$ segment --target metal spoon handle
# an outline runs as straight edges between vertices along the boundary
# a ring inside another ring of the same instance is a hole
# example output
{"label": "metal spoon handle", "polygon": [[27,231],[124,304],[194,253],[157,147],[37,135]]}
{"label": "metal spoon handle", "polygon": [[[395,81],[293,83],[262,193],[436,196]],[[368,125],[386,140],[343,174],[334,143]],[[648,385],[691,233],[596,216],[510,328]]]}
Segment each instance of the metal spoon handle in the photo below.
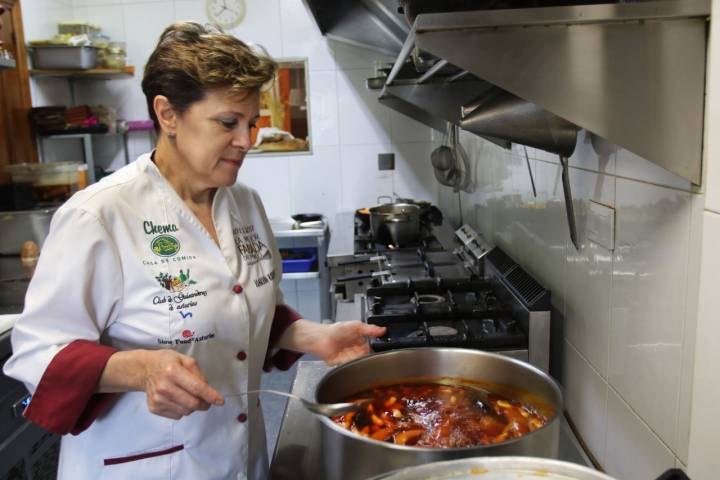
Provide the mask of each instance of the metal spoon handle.
{"label": "metal spoon handle", "polygon": [[299,400],[304,402],[305,399],[293,394],[286,392],[269,389],[257,389],[253,390],[249,390],[239,395],[245,395],[259,393],[269,393],[282,396],[293,399]]}

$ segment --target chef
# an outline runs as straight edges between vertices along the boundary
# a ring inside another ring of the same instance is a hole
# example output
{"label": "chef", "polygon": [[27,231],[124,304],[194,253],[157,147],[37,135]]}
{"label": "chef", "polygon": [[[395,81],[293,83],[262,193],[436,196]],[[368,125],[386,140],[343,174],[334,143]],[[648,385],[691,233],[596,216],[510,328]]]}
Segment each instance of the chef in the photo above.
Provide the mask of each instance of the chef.
{"label": "chef", "polygon": [[27,296],[25,309],[12,334],[13,355],[3,371],[26,384],[33,396],[24,416],[62,437],[59,479],[190,479],[267,478],[267,460],[263,418],[257,394],[245,393],[259,388],[262,366],[286,368],[305,351],[333,365],[369,352],[366,337],[381,335],[385,329],[356,321],[327,325],[305,320],[283,303],[280,290],[281,260],[262,202],[254,190],[235,181],[250,144],[250,133],[258,116],[260,90],[273,76],[277,65],[235,38],[188,21],[167,27],[146,66],[142,86],[159,135],[157,149],[74,196],[56,212]]}

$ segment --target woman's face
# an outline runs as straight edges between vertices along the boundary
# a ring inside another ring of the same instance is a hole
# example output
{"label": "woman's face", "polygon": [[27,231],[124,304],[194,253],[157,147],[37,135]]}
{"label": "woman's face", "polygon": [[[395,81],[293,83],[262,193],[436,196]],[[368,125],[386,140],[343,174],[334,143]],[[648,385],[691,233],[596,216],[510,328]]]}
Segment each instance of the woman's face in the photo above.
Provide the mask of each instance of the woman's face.
{"label": "woman's face", "polygon": [[251,92],[241,99],[228,95],[228,89],[208,91],[204,99],[194,103],[182,114],[178,116],[175,132],[176,147],[180,155],[180,161],[193,179],[204,187],[215,188],[234,184],[240,167],[246,154],[251,146],[251,133],[259,114],[259,92]]}

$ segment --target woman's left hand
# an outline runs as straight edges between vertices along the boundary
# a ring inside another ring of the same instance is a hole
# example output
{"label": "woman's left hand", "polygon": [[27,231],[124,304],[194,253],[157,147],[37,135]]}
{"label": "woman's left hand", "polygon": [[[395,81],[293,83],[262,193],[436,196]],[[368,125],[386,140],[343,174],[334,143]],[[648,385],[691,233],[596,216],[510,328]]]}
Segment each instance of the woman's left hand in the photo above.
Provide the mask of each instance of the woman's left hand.
{"label": "woman's left hand", "polygon": [[310,353],[320,358],[330,365],[336,365],[370,353],[367,337],[375,337],[383,335],[387,331],[385,327],[367,324],[360,321],[347,321],[330,324],[321,324],[307,320],[299,320],[291,325],[281,337],[278,346],[291,350]]}
{"label": "woman's left hand", "polygon": [[324,334],[317,340],[311,352],[330,365],[336,365],[370,353],[367,337],[377,337],[385,334],[386,328],[357,321],[348,321],[323,326],[325,330]]}

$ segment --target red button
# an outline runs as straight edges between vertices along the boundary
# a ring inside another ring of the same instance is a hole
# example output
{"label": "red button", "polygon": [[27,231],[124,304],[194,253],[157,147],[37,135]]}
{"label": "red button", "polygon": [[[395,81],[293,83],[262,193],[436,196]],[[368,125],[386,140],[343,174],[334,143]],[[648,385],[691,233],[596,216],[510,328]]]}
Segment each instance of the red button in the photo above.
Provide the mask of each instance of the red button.
{"label": "red button", "polygon": [[243,423],[247,421],[247,415],[244,413],[240,413],[237,418],[238,422]]}
{"label": "red button", "polygon": [[233,289],[234,293],[238,294],[242,293],[243,289],[241,285],[237,284],[233,286]]}
{"label": "red button", "polygon": [[238,360],[242,361],[246,360],[247,356],[246,352],[242,351],[240,351],[236,356]]}

